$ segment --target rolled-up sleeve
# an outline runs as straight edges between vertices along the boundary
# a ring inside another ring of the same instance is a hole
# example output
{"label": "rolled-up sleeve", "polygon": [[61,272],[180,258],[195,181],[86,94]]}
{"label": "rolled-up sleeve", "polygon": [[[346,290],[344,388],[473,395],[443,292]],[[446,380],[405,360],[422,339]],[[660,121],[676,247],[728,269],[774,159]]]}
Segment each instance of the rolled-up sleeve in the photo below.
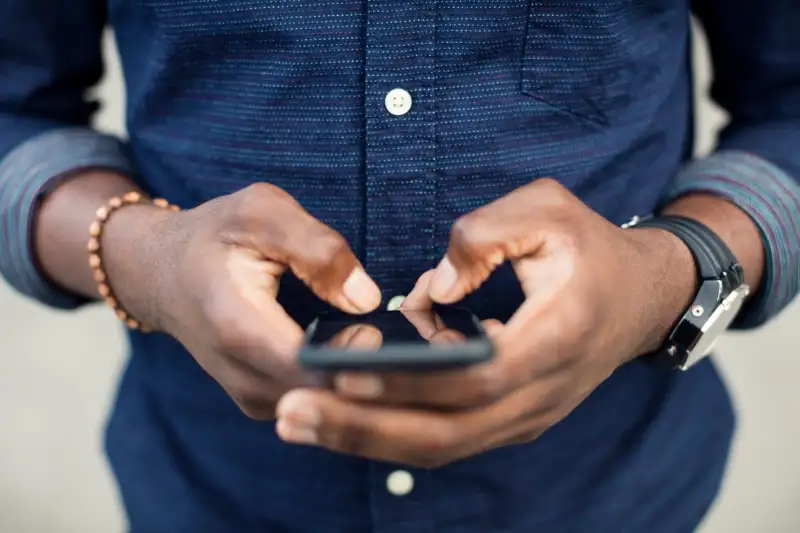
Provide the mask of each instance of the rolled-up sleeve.
{"label": "rolled-up sleeve", "polygon": [[711,96],[730,114],[730,122],[721,132],[717,151],[707,158],[692,162],[676,178],[664,197],[665,203],[692,192],[705,192],[723,196],[748,213],[760,230],[766,253],[765,274],[761,289],[747,306],[734,327],[749,328],[761,325],[785,308],[796,296],[800,287],[800,4],[795,0],[704,0],[695,2],[695,11],[706,29],[715,73]]}
{"label": "rolled-up sleeve", "polygon": [[0,144],[0,272],[9,284],[23,294],[55,307],[73,309],[86,301],[60,289],[46,279],[38,267],[32,244],[32,233],[35,209],[41,196],[63,179],[82,169],[107,168],[132,176],[134,171],[121,140],[90,130],[89,122],[98,105],[86,98],[87,90],[98,82],[103,72],[101,38],[106,19],[105,0],[4,0],[0,5]]}

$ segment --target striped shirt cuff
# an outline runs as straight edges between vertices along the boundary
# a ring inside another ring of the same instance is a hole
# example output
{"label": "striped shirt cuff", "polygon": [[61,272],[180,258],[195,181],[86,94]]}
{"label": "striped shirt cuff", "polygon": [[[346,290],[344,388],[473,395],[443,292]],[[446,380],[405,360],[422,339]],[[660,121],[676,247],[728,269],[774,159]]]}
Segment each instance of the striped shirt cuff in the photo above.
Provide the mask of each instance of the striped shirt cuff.
{"label": "striped shirt cuff", "polygon": [[748,214],[755,222],[761,233],[765,248],[766,261],[764,278],[760,290],[747,305],[733,326],[737,329],[745,329],[760,326],[787,306],[798,293],[800,286],[800,184],[776,166],[757,156],[748,153],[735,151],[721,151],[706,158],[693,161],[678,175],[663,197],[663,204],[668,203],[686,194],[701,192],[714,194],[726,198]]}
{"label": "striped shirt cuff", "polygon": [[63,309],[72,309],[84,304],[87,300],[58,288],[43,276],[36,260],[32,244],[32,233],[35,209],[41,196],[75,172],[84,169],[105,168],[130,176],[135,175],[131,159],[127,156],[126,147],[119,139],[99,133],[87,128],[72,128],[48,132],[29,140],[16,148],[0,162],[0,273],[17,291],[50,306]]}

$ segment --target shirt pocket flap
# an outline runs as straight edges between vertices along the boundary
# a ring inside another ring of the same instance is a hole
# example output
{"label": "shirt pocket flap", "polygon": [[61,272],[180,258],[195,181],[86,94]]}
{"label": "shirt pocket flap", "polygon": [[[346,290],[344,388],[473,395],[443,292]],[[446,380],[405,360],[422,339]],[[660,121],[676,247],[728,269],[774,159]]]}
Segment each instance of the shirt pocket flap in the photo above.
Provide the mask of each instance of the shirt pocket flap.
{"label": "shirt pocket flap", "polygon": [[522,66],[522,92],[559,110],[589,121],[605,125],[616,112],[628,106],[632,99],[631,89],[633,60],[636,44],[628,33],[630,22],[622,11],[601,3],[578,0],[569,3],[544,0],[531,0],[528,18]]}

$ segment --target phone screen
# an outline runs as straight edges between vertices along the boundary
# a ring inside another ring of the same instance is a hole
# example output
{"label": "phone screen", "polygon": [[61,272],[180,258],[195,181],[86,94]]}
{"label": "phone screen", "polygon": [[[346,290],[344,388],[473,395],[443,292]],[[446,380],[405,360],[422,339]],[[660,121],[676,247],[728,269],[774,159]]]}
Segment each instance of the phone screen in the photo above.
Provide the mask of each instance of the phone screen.
{"label": "phone screen", "polygon": [[376,348],[375,343],[398,345],[453,344],[485,339],[485,334],[472,313],[465,309],[451,308],[423,311],[383,311],[360,316],[336,315],[324,315],[318,318],[309,333],[308,344],[315,346],[323,346],[353,349],[369,349]]}
{"label": "phone screen", "polygon": [[466,309],[454,308],[443,308],[429,311],[409,311],[403,310],[379,312],[361,316],[335,314],[319,316],[307,330],[307,343],[300,349],[300,361],[305,367],[322,371],[340,371],[344,370],[365,371],[427,371],[457,368],[486,362],[493,357],[493,346],[476,317]]}

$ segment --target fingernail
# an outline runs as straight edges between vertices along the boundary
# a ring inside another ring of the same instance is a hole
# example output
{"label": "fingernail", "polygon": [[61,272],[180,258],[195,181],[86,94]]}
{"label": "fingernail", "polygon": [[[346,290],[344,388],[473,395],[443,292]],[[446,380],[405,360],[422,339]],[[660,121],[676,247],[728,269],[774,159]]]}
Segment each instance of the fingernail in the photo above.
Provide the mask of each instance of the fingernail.
{"label": "fingernail", "polygon": [[313,429],[317,428],[321,422],[321,415],[318,409],[312,404],[308,400],[305,394],[301,391],[291,391],[282,397],[278,404],[276,409],[277,417],[290,423],[292,426],[305,427]]}
{"label": "fingernail", "polygon": [[316,429],[310,428],[295,424],[285,419],[279,419],[276,425],[276,432],[281,439],[286,442],[300,444],[314,444],[318,443],[318,435]]}
{"label": "fingernail", "polygon": [[449,259],[445,256],[435,270],[430,283],[429,294],[432,299],[441,303],[448,303],[452,300],[454,291],[458,280],[458,274]]}
{"label": "fingernail", "polygon": [[374,309],[380,304],[381,298],[381,294],[379,289],[375,283],[361,267],[356,267],[348,277],[343,286],[343,291],[345,296],[350,302],[354,306],[361,312],[368,312]]}
{"label": "fingernail", "polygon": [[307,395],[300,391],[291,391],[280,400],[276,409],[278,418],[276,429],[278,435],[283,441],[300,444],[314,444],[318,442],[318,435],[317,430],[321,422],[321,415],[318,409],[308,401]]}
{"label": "fingernail", "polygon": [[336,388],[339,392],[350,396],[368,399],[375,399],[382,395],[384,389],[383,382],[379,377],[369,374],[341,374],[336,376],[335,382]]}

